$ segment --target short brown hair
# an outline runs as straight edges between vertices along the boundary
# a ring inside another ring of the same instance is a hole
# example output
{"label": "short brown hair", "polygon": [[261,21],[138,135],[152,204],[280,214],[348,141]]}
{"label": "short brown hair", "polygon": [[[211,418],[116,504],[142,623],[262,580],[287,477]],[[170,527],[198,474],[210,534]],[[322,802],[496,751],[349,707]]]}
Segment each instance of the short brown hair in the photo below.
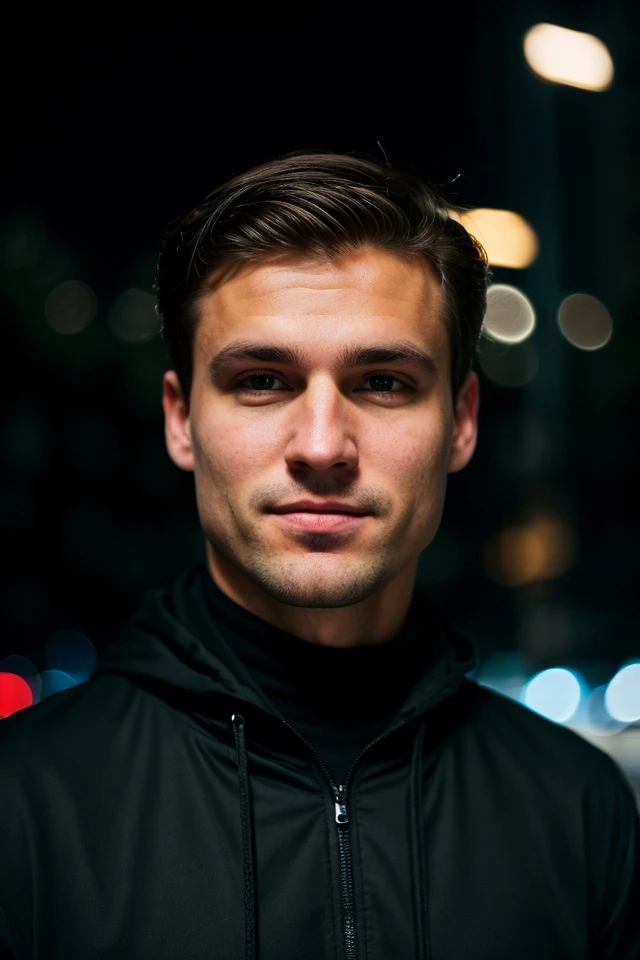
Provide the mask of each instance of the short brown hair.
{"label": "short brown hair", "polygon": [[324,151],[296,151],[252,168],[217,187],[203,202],[170,228],[159,257],[156,281],[157,307],[172,366],[176,371],[187,405],[191,389],[193,334],[198,321],[197,304],[211,276],[251,261],[263,260],[288,252],[333,258],[367,244],[403,256],[422,255],[436,271],[445,294],[446,318],[452,345],[451,387],[454,400],[470,368],[484,318],[489,271],[485,251],[450,214],[440,192],[415,176],[370,159]]}

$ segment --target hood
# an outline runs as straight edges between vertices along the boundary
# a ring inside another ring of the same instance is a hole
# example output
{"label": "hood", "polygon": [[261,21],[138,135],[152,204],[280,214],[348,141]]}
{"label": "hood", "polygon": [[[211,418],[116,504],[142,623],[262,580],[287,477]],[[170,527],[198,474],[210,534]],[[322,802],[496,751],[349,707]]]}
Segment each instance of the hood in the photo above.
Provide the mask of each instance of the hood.
{"label": "hood", "polygon": [[[180,701],[188,710],[191,703],[201,712],[207,712],[206,705],[221,695],[245,701],[280,716],[213,623],[205,637],[190,615],[189,583],[198,568],[192,568],[181,575],[168,589],[154,588],[146,592],[137,611],[119,638],[100,654],[93,678],[109,672],[124,675],[168,701]],[[429,644],[436,644],[435,654],[412,688],[394,722],[422,714],[449,699],[457,692],[466,674],[474,668],[476,657],[472,642],[447,623],[442,614],[423,594],[424,603],[429,613],[424,631],[429,631]]]}

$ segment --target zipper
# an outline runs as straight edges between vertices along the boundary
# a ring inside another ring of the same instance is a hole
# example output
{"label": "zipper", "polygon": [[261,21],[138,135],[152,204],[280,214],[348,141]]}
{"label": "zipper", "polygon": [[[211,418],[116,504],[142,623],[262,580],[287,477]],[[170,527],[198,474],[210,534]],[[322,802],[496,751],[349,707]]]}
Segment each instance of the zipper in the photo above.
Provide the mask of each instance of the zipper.
{"label": "zipper", "polygon": [[345,960],[357,960],[357,945],[355,915],[355,900],[353,880],[350,831],[346,802],[346,793],[344,785],[338,785],[335,802],[335,820],[338,825],[338,839],[344,927],[345,949]]}
{"label": "zipper", "polygon": [[355,896],[353,878],[350,826],[348,810],[348,786],[355,767],[368,750],[406,724],[409,720],[403,720],[368,744],[357,756],[351,765],[344,783],[336,786],[326,765],[306,738],[301,734],[287,720],[280,720],[304,742],[316,759],[331,790],[334,801],[335,819],[337,826],[342,900],[345,944],[344,960],[358,960],[355,906]]}
{"label": "zipper", "polygon": [[[308,740],[289,722],[269,712],[270,716],[287,726],[306,746],[314,756],[324,776],[333,796],[338,840],[345,943],[344,960],[358,960],[355,902],[352,863],[350,824],[348,810],[348,787],[354,770],[366,752],[409,722],[408,718],[403,720],[365,746],[355,758],[347,774],[344,784],[336,785],[327,766]],[[208,724],[209,720],[205,715],[195,714]]]}

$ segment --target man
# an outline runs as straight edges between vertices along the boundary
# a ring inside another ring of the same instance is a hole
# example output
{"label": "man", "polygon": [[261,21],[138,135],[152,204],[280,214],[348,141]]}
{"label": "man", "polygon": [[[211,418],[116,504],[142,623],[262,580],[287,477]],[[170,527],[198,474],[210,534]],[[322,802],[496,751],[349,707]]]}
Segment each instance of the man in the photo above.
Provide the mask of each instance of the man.
{"label": "man", "polygon": [[415,586],[416,563],[440,524],[448,474],[466,466],[476,446],[479,378],[469,369],[484,315],[487,258],[429,187],[407,174],[352,156],[301,152],[267,163],[224,184],[171,230],[158,264],[158,305],[172,362],[162,389],[168,453],[180,469],[193,472],[207,562],[183,574],[170,589],[150,591],[123,637],[106,652],[89,682],[14,715],[0,724],[0,819],[3,853],[0,881],[0,937],[6,957],[262,960],[452,960],[631,960],[640,957],[638,817],[629,787],[611,760],[576,735],[469,681],[474,661],[470,643],[448,625]]}

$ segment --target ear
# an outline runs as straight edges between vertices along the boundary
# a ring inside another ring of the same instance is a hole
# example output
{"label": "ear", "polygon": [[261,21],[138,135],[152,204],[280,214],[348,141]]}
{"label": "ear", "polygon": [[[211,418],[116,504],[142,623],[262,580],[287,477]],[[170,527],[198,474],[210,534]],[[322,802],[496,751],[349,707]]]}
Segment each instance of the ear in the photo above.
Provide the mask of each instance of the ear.
{"label": "ear", "polygon": [[181,469],[187,471],[194,471],[194,461],[189,414],[176,371],[170,370],[165,373],[163,379],[162,405],[165,417],[165,438],[167,450],[172,461]]}
{"label": "ear", "polygon": [[451,445],[448,472],[452,473],[461,470],[468,464],[476,448],[478,427],[479,393],[479,377],[474,371],[470,371],[458,394],[454,415],[454,431]]}

